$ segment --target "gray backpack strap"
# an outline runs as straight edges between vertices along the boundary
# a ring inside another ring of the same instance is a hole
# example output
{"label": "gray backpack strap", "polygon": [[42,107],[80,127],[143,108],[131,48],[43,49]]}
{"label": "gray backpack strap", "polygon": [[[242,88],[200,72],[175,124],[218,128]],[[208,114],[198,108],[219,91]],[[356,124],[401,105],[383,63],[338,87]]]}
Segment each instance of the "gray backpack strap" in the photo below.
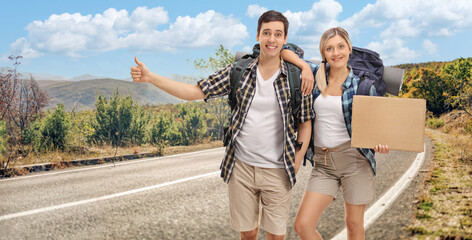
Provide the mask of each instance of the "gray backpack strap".
{"label": "gray backpack strap", "polygon": [[231,71],[230,80],[230,93],[228,97],[228,102],[232,110],[234,109],[236,102],[236,93],[238,86],[239,88],[239,83],[245,70],[249,64],[251,59],[252,58],[244,58],[235,63]]}
{"label": "gray backpack strap", "polygon": [[296,126],[298,123],[298,115],[300,111],[302,98],[301,96],[301,92],[300,81],[301,83],[300,74],[300,69],[294,65],[286,62],[286,66],[288,70],[288,78],[290,87],[291,95],[291,99],[289,105],[291,106],[292,112],[293,115],[296,121]]}
{"label": "gray backpack strap", "polygon": [[373,84],[374,86],[375,81],[366,77],[367,76],[362,76],[359,81],[359,82],[356,95],[364,95],[369,96],[370,90],[372,86]]}

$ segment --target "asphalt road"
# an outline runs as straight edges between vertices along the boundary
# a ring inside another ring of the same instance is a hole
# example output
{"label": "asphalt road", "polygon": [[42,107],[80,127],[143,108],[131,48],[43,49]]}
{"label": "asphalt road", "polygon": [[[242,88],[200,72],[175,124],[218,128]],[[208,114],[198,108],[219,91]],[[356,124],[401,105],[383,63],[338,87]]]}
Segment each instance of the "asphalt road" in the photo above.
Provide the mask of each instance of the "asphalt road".
{"label": "asphalt road", "polygon": [[[223,148],[194,153],[125,162],[114,166],[110,164],[91,167],[72,168],[35,174],[23,177],[0,180],[0,239],[238,239],[238,234],[230,229],[228,215],[227,186],[219,176],[219,166],[224,152]],[[367,239],[397,239],[405,234],[404,229],[411,219],[414,197],[420,186],[418,177],[385,214],[365,232]],[[376,194],[378,198],[391,187],[409,167],[417,154],[413,153],[392,151],[389,155],[377,155],[378,173],[376,180]],[[323,216],[318,228],[325,239],[329,239],[344,228],[343,202],[341,196],[327,210]],[[311,167],[302,167],[297,176],[298,181],[293,191],[287,239],[298,239],[292,228],[296,213]],[[431,142],[427,140],[427,157],[431,151]],[[261,231],[260,240],[265,235]]]}

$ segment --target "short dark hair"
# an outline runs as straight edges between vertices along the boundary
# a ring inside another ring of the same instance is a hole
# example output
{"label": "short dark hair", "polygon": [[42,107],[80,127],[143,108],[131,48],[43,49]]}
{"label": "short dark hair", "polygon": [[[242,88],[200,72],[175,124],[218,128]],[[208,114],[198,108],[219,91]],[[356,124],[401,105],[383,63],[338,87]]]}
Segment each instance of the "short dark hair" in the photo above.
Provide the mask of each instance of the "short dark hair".
{"label": "short dark hair", "polygon": [[273,21],[279,21],[283,22],[284,26],[284,32],[285,38],[287,36],[288,32],[289,23],[286,17],[281,13],[277,11],[272,10],[268,10],[270,11],[267,11],[261,15],[258,21],[257,34],[258,36],[259,34],[261,29],[262,23],[267,23]]}

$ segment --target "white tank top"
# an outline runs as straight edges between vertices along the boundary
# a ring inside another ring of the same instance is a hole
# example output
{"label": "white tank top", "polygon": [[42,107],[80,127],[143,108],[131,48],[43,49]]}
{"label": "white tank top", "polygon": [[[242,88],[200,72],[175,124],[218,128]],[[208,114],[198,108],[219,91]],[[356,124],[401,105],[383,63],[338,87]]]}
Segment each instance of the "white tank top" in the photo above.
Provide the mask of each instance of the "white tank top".
{"label": "white tank top", "polygon": [[244,123],[240,132],[236,138],[235,147],[235,158],[253,166],[268,168],[284,168],[284,164],[282,159],[284,146],[283,145],[283,126],[282,117],[277,98],[273,84],[275,80],[280,74],[280,69],[271,77],[265,81],[257,68],[256,87],[256,91],[248,112]]}
{"label": "white tank top", "polygon": [[315,112],[314,135],[314,145],[320,147],[325,147],[330,148],[335,147],[346,142],[350,140],[343,115],[342,104],[341,96],[332,96],[328,95],[324,97],[321,95],[315,99],[313,108]]}

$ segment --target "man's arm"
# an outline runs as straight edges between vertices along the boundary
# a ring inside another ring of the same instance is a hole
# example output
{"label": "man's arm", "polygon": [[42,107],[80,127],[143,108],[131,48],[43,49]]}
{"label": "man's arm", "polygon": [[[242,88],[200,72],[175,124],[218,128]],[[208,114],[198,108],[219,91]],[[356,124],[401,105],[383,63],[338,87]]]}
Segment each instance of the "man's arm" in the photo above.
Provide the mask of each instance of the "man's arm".
{"label": "man's arm", "polygon": [[294,168],[297,173],[303,160],[305,154],[308,148],[309,142],[310,144],[311,133],[312,127],[311,120],[309,120],[299,124],[298,128],[298,132],[297,141],[301,143],[303,143],[301,149],[296,149],[295,154],[295,164]]}
{"label": "man's arm", "polygon": [[306,95],[310,94],[313,89],[314,85],[314,77],[313,72],[310,65],[300,58],[297,54],[292,51],[287,49],[284,49],[281,51],[281,55],[284,60],[285,61],[289,62],[295,65],[301,69],[302,89],[304,95]]}
{"label": "man's arm", "polygon": [[148,82],[170,94],[178,98],[185,100],[197,100],[204,99],[205,95],[199,85],[192,85],[172,80],[156,74],[152,72],[147,68],[145,64],[141,62],[135,57],[135,61],[138,66],[133,66],[131,69],[131,76],[134,82]]}

